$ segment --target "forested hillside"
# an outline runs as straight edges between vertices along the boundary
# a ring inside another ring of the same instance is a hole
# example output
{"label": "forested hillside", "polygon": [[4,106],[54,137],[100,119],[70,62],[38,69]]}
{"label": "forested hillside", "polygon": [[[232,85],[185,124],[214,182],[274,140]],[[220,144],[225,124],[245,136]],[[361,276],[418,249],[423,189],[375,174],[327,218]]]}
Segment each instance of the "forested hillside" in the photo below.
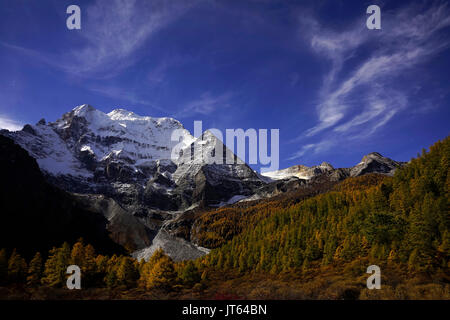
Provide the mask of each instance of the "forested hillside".
{"label": "forested hillside", "polygon": [[[0,281],[7,286],[18,285],[28,298],[42,298],[43,292],[34,288],[60,288],[64,286],[66,266],[77,263],[83,271],[83,288],[102,288],[107,291],[87,291],[73,294],[81,298],[232,298],[279,298],[360,299],[373,298],[404,299],[413,298],[450,299],[450,223],[449,206],[450,176],[450,137],[438,142],[395,173],[393,177],[373,174],[347,179],[342,182],[311,193],[297,193],[268,201],[217,209],[203,215],[195,231],[199,240],[217,248],[208,255],[194,261],[175,263],[159,249],[148,262],[136,260],[126,256],[112,256],[96,255],[94,248],[79,241],[71,247],[66,243],[42,256],[38,254],[28,263],[16,252],[0,251]],[[373,263],[381,267],[383,278],[381,290],[368,290],[365,286],[367,267]],[[10,291],[1,291],[1,296],[9,295]],[[48,291],[44,291],[44,298],[48,297]]]}
{"label": "forested hillside", "polygon": [[448,271],[450,254],[450,219],[448,203],[450,183],[449,169],[450,157],[450,138],[441,141],[430,147],[430,152],[423,151],[422,155],[397,172],[394,177],[382,177],[371,175],[348,179],[337,186],[333,191],[310,198],[284,209],[272,210],[271,214],[257,224],[250,227],[219,249],[215,250],[205,259],[208,265],[223,269],[237,268],[243,272],[256,272],[261,271],[274,273],[305,268],[313,261],[318,261],[324,265],[336,262],[348,262],[364,257],[374,264],[390,261],[407,265],[410,270],[433,272],[439,270]]}

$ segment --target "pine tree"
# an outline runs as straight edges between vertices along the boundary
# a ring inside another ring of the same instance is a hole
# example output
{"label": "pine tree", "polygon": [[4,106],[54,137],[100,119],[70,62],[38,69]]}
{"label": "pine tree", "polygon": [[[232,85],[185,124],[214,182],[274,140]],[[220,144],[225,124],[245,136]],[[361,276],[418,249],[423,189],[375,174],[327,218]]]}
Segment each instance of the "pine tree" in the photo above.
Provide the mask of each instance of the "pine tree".
{"label": "pine tree", "polygon": [[243,253],[242,252],[238,260],[239,272],[243,273],[244,272],[246,271],[247,267],[247,265],[245,257]]}
{"label": "pine tree", "polygon": [[24,282],[27,272],[27,265],[25,259],[23,259],[17,252],[15,248],[8,262],[8,278],[10,282],[15,283],[19,283]]}
{"label": "pine tree", "polygon": [[419,256],[418,249],[414,249],[411,253],[409,258],[408,261],[408,268],[411,270],[416,270],[419,264]]}
{"label": "pine tree", "polygon": [[106,272],[108,261],[108,257],[100,254],[95,259],[96,267],[97,271],[103,273],[101,272]]}
{"label": "pine tree", "polygon": [[204,270],[201,276],[201,281],[204,282],[208,281],[209,279],[208,273],[207,270]]}
{"label": "pine tree", "polygon": [[[330,238],[325,242],[323,256],[323,260],[322,262],[325,266],[333,261],[333,257],[336,251],[337,243],[336,239],[334,238]],[[300,258],[298,262],[301,262]],[[297,266],[301,266],[300,264]]]}
{"label": "pine tree", "polygon": [[84,248],[84,260],[82,269],[82,273],[84,278],[84,283],[88,286],[92,285],[96,275],[97,271],[97,266],[96,261],[95,250],[93,246],[89,244]]}
{"label": "pine tree", "polygon": [[41,278],[41,283],[45,285],[51,286],[55,286],[60,283],[59,274],[57,270],[57,261],[58,249],[54,247],[49,251],[49,254],[44,266],[44,270],[42,280]]}
{"label": "pine tree", "polygon": [[147,278],[146,285],[147,289],[153,289],[158,288],[156,289],[170,290],[176,282],[176,275],[173,262],[168,256],[165,256],[158,260],[158,261],[153,267],[149,273]]}
{"label": "pine tree", "polygon": [[71,251],[71,255],[70,264],[76,265],[83,269],[85,260],[85,250],[82,239],[79,239],[73,246]]}
{"label": "pine tree", "polygon": [[221,250],[219,253],[218,263],[217,261],[217,267],[220,269],[224,269],[224,260],[223,255]]}
{"label": "pine tree", "polygon": [[43,263],[41,255],[38,251],[31,261],[29,265],[28,271],[27,284],[29,286],[38,286],[40,283],[42,277],[43,271]]}
{"label": "pine tree", "polygon": [[117,277],[117,271],[120,265],[121,260],[123,256],[118,256],[115,254],[107,261],[106,274],[104,280],[105,283],[108,288],[112,288],[117,286],[118,285],[119,285]]}
{"label": "pine tree", "polygon": [[0,285],[3,284],[5,284],[7,280],[8,268],[8,260],[7,256],[6,249],[1,249],[0,252]]}
{"label": "pine tree", "polygon": [[117,275],[117,280],[118,284],[126,286],[128,288],[135,286],[138,275],[138,273],[133,260],[129,257],[122,257],[119,267],[118,267],[116,275]]}
{"label": "pine tree", "polygon": [[70,262],[70,257],[71,253],[70,246],[65,242],[61,248],[54,248],[50,250],[48,258],[45,264],[43,276],[40,283],[51,287],[64,285],[66,281],[66,272]]}
{"label": "pine tree", "polygon": [[146,262],[145,259],[141,259],[141,260],[136,259],[137,267],[137,268],[140,274],[142,272]]}
{"label": "pine tree", "polygon": [[[409,268],[421,271],[426,271],[431,269],[434,262],[433,259],[433,253],[434,251],[432,241],[432,229],[428,221],[423,216],[423,211],[428,210],[423,208],[419,210],[419,205],[417,202],[411,216],[411,221],[408,236],[408,241],[411,251],[412,249],[408,263]],[[430,204],[427,200],[424,204]]]}
{"label": "pine tree", "polygon": [[197,268],[193,262],[192,261],[188,261],[185,266],[181,269],[180,276],[180,278],[184,285],[191,287],[195,284],[199,282],[201,278],[200,274]]}
{"label": "pine tree", "polygon": [[105,284],[108,288],[112,288],[116,286],[117,284],[117,277],[114,269],[109,269],[111,270],[108,270],[104,279],[105,283]]}
{"label": "pine tree", "polygon": [[167,256],[165,254],[162,248],[156,250],[147,262],[141,260],[140,277],[138,281],[140,287],[148,287],[148,280],[150,277],[150,273],[158,261]]}

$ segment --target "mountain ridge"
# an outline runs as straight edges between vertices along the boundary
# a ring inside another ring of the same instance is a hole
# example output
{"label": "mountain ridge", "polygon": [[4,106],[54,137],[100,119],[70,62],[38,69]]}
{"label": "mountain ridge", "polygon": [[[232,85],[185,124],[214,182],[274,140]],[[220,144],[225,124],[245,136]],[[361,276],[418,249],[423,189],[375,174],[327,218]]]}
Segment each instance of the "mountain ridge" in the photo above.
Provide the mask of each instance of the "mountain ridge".
{"label": "mountain ridge", "polygon": [[[233,203],[263,199],[309,187],[322,181],[339,181],[349,177],[374,172],[390,174],[403,164],[373,153],[364,156],[362,161],[353,167],[335,169],[331,164],[324,162],[320,166],[308,167],[299,165],[263,175],[257,173],[241,160],[208,130],[196,138],[178,121],[172,118],[156,118],[138,115],[125,109],[115,109],[108,113],[104,113],[86,104],[72,109],[54,122],[47,123],[42,119],[35,126],[26,124],[21,131],[11,132],[2,129],[0,134],[11,138],[35,159],[48,182],[74,195],[80,206],[86,210],[94,211],[106,218],[111,237],[117,243],[135,252],[135,256],[147,256],[155,250],[154,240],[161,247],[167,248],[168,254],[178,259],[183,259],[181,247],[186,249],[186,259],[205,254],[206,249],[189,245],[177,238],[179,233],[177,225],[192,229],[192,221],[184,223],[187,212],[195,208],[211,208],[225,206]],[[233,161],[220,164],[213,163],[217,156]],[[172,134],[176,129],[181,135],[178,141],[172,141]],[[177,147],[178,156],[173,158],[173,149]]]}
{"label": "mountain ridge", "polygon": [[[405,162],[399,162],[383,156],[377,152],[372,152],[363,156],[361,161],[353,167],[343,168],[336,168],[347,171],[349,176],[351,177],[360,175],[367,171],[385,174],[392,176],[397,168],[401,167]],[[302,165],[296,165],[280,170],[270,172],[262,173],[263,176],[270,178],[274,180],[279,180],[294,177],[307,180],[319,174],[336,170],[329,162],[323,162],[319,165],[309,167]]]}

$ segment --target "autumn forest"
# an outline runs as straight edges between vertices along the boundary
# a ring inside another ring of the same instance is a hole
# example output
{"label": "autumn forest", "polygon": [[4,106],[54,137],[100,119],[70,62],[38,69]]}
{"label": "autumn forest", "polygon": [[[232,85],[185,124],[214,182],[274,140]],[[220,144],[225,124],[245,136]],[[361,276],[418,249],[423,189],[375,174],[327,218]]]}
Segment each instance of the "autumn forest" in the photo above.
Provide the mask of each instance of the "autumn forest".
{"label": "autumn forest", "polygon": [[[26,259],[16,250],[1,249],[0,254],[0,295],[18,298],[143,299],[224,299],[228,298],[245,299],[450,299],[450,224],[449,205],[450,181],[450,137],[436,143],[396,172],[393,177],[373,174],[352,178],[308,192],[303,191],[245,205],[238,204],[203,212],[193,228],[200,245],[213,249],[210,254],[193,261],[175,262],[161,250],[157,250],[148,261],[140,261],[123,254],[105,255],[96,253],[96,249],[81,239],[74,243],[60,243],[47,252],[38,252]],[[365,284],[367,267],[374,264],[382,268],[382,290],[368,290]],[[67,277],[66,268],[73,263],[81,268],[82,290],[68,290],[65,286]]]}

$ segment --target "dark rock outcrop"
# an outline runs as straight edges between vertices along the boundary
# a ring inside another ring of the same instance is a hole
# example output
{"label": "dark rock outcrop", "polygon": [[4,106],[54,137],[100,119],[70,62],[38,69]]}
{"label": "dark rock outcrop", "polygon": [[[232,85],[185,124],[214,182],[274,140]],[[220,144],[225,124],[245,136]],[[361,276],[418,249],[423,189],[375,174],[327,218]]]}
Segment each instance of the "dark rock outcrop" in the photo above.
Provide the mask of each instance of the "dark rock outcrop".
{"label": "dark rock outcrop", "polygon": [[48,183],[42,174],[35,160],[24,150],[10,139],[0,135],[0,190],[0,247],[9,249],[16,248],[23,254],[28,257],[38,251],[44,253],[52,247],[60,245],[65,241],[74,242],[81,237],[100,251],[105,253],[124,252],[124,249],[110,238],[107,228],[108,221],[103,215],[82,208],[75,197],[64,191]]}

